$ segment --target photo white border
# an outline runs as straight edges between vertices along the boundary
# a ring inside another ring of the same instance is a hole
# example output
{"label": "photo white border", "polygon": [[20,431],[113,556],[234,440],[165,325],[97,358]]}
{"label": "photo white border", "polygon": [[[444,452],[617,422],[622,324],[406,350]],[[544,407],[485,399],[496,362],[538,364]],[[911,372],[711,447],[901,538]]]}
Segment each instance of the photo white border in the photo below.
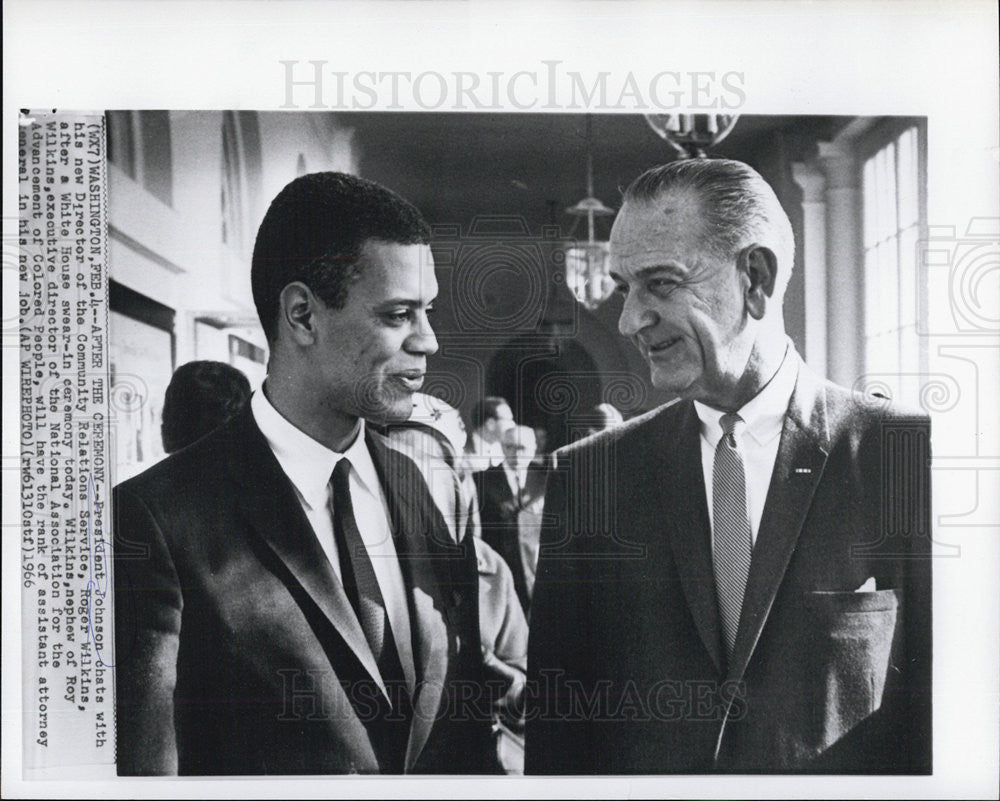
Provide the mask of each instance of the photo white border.
{"label": "photo white border", "polygon": [[[736,2],[429,2],[330,3],[293,0],[143,0],[9,0],[4,6],[4,241],[16,236],[18,108],[106,109],[278,109],[284,101],[282,60],[326,60],[333,71],[541,71],[543,60],[561,60],[566,70],[652,75],[663,70],[742,71],[747,99],[740,113],[916,115],[929,117],[929,224],[964,226],[971,217],[998,217],[998,77],[997,10],[994,2]],[[476,795],[532,796],[917,797],[997,797],[1000,627],[997,608],[1000,547],[998,532],[972,532],[960,565],[935,573],[934,777],[689,777],[553,779],[348,778],[255,780],[123,779],[94,783],[85,771],[68,772],[63,781],[23,782],[21,776],[20,600],[18,522],[18,368],[16,332],[5,331],[3,370],[3,718],[2,791],[3,797],[191,797],[249,795],[268,797]],[[17,319],[17,273],[4,250],[4,321]],[[983,452],[1000,454],[1000,443],[984,443]],[[934,430],[935,442],[946,441],[947,431]],[[981,380],[1000,380],[992,371]]]}

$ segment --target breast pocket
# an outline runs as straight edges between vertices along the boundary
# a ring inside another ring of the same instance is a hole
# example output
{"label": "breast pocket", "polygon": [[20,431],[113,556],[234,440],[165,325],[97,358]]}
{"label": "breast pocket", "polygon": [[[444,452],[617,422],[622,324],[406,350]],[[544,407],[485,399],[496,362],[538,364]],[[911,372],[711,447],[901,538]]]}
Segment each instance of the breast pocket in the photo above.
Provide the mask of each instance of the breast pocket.
{"label": "breast pocket", "polygon": [[900,600],[900,591],[890,589],[868,592],[806,592],[804,598],[810,632],[808,661],[815,681],[814,719],[821,748],[830,745],[880,707],[888,669]]}

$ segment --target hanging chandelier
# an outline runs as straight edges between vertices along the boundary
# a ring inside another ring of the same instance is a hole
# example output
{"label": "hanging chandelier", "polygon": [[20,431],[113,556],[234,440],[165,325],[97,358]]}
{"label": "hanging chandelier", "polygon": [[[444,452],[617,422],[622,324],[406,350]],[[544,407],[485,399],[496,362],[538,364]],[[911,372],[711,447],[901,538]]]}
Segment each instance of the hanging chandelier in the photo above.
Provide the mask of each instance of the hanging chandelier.
{"label": "hanging chandelier", "polygon": [[707,149],[718,144],[730,134],[739,119],[739,115],[689,114],[646,114],[645,119],[654,132],[672,146],[679,158],[705,158]]}
{"label": "hanging chandelier", "polygon": [[566,250],[565,272],[567,285],[577,301],[592,312],[614,292],[614,283],[609,274],[608,255],[609,251],[608,242],[596,240],[595,217],[614,215],[614,211],[594,196],[592,142],[592,121],[589,114],[586,119],[586,196],[572,206],[566,209],[566,213],[587,220],[587,243],[578,243]]}
{"label": "hanging chandelier", "polygon": [[[614,215],[614,211],[594,196],[593,179],[592,118],[587,114],[586,141],[586,196],[565,211],[569,215],[587,220],[587,241],[579,242],[566,250],[566,284],[578,302],[591,311],[599,307],[613,292],[615,287],[609,271],[609,243],[596,238],[595,217]],[[646,114],[645,119],[651,129],[672,147],[678,158],[705,158],[707,150],[723,141],[732,131],[740,115],[704,114]]]}

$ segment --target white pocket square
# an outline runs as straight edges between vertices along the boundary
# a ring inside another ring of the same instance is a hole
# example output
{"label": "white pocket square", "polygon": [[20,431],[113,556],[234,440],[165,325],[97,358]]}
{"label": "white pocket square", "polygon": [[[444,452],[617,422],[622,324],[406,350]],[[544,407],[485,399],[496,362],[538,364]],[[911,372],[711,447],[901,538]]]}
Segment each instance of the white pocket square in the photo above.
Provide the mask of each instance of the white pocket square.
{"label": "white pocket square", "polygon": [[875,592],[877,588],[875,576],[871,576],[862,585],[855,590],[855,592]]}

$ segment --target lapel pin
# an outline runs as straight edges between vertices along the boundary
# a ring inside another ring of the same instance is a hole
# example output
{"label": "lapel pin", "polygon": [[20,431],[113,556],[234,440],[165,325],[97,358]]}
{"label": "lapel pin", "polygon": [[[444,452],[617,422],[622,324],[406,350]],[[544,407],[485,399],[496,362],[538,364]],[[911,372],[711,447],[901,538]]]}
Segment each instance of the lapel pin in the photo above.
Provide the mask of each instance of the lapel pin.
{"label": "lapel pin", "polygon": [[811,468],[798,467],[800,468],[795,468],[795,473],[800,474],[809,474],[812,472]]}

